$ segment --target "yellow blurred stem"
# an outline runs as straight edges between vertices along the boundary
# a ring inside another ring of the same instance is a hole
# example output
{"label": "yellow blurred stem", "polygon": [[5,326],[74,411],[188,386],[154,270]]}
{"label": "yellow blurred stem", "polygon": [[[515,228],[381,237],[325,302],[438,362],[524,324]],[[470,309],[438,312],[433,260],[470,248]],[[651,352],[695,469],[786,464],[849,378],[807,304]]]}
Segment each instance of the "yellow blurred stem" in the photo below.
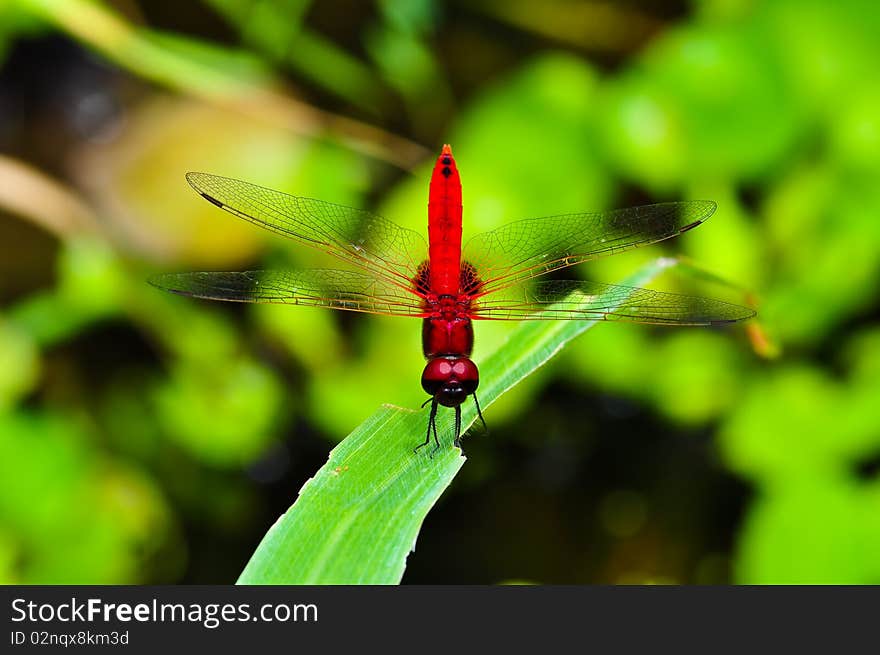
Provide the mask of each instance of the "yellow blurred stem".
{"label": "yellow blurred stem", "polygon": [[149,32],[136,28],[100,4],[89,0],[22,0],[22,6],[29,8],[32,13],[54,25],[122,67],[144,78],[180,92],[196,96],[280,125],[295,132],[312,137],[328,130],[354,150],[408,170],[413,168],[427,156],[427,150],[418,144],[365,123],[324,111],[293,99],[269,87],[279,84],[269,76],[255,76],[245,79],[180,55],[156,44],[148,38]]}
{"label": "yellow blurred stem", "polygon": [[34,168],[20,161],[0,155],[0,206],[12,213],[28,220],[62,239],[70,237],[75,233],[85,231],[96,232],[96,220],[89,207],[72,192],[56,181]]}
{"label": "yellow blurred stem", "polygon": [[[735,291],[740,294],[745,305],[758,311],[760,302],[756,293],[720,275],[687,257],[678,256],[680,270],[694,277],[715,283]],[[754,352],[765,359],[775,359],[781,355],[781,346],[778,341],[772,338],[761,323],[760,314],[745,325],[746,332]]]}

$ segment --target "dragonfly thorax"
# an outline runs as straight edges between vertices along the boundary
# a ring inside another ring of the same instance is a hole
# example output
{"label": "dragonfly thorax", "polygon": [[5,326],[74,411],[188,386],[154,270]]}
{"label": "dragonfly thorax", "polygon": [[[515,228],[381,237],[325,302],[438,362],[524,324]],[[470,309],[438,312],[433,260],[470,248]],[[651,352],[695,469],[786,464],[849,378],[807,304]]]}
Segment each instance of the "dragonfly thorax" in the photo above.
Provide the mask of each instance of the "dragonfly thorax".
{"label": "dragonfly thorax", "polygon": [[440,404],[447,407],[457,407],[470,395],[474,394],[479,384],[479,374],[476,366],[468,357],[459,357],[450,355],[436,358],[429,360],[423,372],[421,381],[423,389],[434,398]]}
{"label": "dragonfly thorax", "polygon": [[469,357],[472,351],[474,339],[472,322],[466,315],[454,311],[448,314],[439,311],[424,319],[422,333],[423,356],[427,359],[449,356],[462,357]]}

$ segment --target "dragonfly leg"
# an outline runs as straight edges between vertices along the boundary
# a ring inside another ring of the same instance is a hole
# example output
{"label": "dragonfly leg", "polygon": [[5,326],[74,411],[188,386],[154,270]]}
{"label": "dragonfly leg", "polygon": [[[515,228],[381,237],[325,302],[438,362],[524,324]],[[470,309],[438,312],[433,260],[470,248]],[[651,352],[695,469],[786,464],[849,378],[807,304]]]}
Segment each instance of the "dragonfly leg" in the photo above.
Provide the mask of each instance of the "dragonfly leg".
{"label": "dragonfly leg", "polygon": [[434,439],[437,444],[436,448],[439,448],[439,443],[437,439],[436,422],[436,417],[438,402],[437,397],[429,398],[422,406],[426,405],[428,402],[432,402],[428,423],[426,437],[424,443],[418,445],[413,452],[417,453],[419,449],[429,444],[431,435],[432,427],[434,434]]}
{"label": "dragonfly leg", "polygon": [[488,428],[481,412],[480,406],[478,402],[476,394],[474,392],[473,396],[478,416],[482,423],[485,432],[488,432]]}
{"label": "dragonfly leg", "polygon": [[436,398],[432,406],[432,410],[430,418],[430,426],[433,430],[433,435],[435,446],[431,452],[431,458],[433,458],[434,454],[439,451],[440,445],[437,434],[436,421],[437,401]]}
{"label": "dragonfly leg", "polygon": [[455,405],[455,433],[454,446],[461,449],[461,409],[460,405]]}

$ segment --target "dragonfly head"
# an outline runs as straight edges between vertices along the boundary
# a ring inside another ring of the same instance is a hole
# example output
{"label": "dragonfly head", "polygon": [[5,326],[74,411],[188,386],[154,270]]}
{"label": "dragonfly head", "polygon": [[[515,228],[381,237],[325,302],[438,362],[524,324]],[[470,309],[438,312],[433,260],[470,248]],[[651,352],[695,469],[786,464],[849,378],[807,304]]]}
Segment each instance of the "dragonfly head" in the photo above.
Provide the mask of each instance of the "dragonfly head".
{"label": "dragonfly head", "polygon": [[454,356],[443,356],[429,360],[423,372],[422,379],[422,385],[424,390],[436,399],[439,404],[448,407],[456,407],[463,403],[465,399],[476,391],[479,381],[479,375],[477,367],[469,358]]}

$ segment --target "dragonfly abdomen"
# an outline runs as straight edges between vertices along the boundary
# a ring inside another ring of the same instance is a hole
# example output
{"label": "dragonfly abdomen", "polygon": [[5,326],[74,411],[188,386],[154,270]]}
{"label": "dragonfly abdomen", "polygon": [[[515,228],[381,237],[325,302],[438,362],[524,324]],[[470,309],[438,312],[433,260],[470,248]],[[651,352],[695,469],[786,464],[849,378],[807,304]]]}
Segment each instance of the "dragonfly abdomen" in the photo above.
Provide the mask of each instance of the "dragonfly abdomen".
{"label": "dragonfly abdomen", "polygon": [[446,144],[436,162],[432,175],[429,191],[428,215],[430,278],[429,284],[432,292],[441,295],[458,293],[461,263],[462,211],[462,197],[460,177],[450,148]]}

